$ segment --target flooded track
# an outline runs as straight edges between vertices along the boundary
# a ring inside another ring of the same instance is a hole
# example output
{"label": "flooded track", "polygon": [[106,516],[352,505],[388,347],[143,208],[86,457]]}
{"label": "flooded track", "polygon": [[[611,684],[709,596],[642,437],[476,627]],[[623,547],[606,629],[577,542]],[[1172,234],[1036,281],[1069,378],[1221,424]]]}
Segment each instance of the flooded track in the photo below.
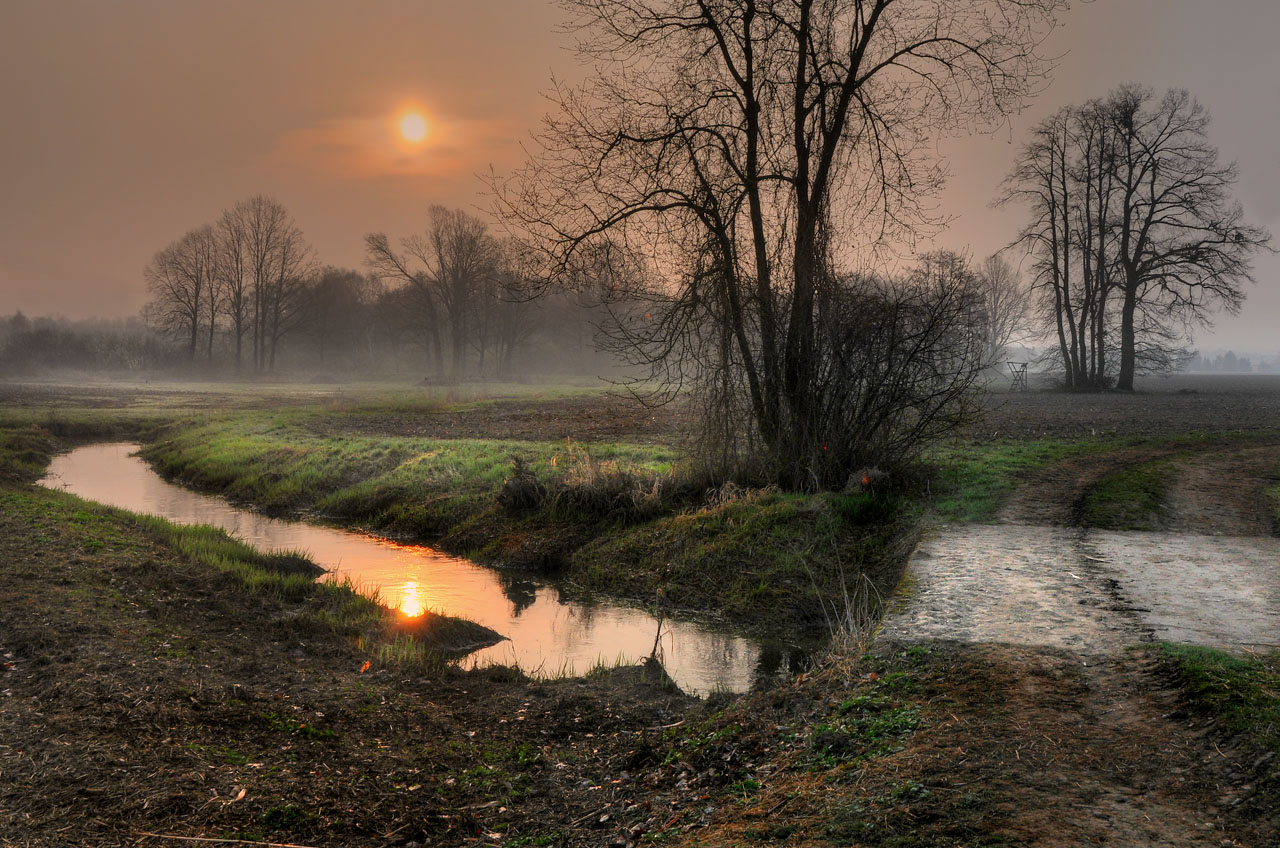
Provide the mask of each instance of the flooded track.
{"label": "flooded track", "polygon": [[1060,648],[1083,653],[1113,653],[1134,642],[1164,640],[1240,650],[1280,647],[1280,540],[1272,537],[1237,537],[1155,532],[1116,532],[1017,524],[946,526],[928,534],[910,560],[903,582],[883,621],[879,638],[900,642],[938,639]]}

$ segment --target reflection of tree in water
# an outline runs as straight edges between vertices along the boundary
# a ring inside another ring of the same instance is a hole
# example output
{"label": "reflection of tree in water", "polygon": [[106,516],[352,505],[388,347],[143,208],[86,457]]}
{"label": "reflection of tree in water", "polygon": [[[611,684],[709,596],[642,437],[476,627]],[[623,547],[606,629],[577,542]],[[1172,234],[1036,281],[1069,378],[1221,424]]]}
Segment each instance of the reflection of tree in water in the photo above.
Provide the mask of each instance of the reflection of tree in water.
{"label": "reflection of tree in water", "polygon": [[501,589],[504,595],[513,605],[513,617],[517,618],[527,609],[533,605],[537,598],[537,585],[534,581],[525,580],[499,573],[498,578]]}
{"label": "reflection of tree in water", "polygon": [[803,671],[809,660],[809,654],[806,650],[774,641],[754,643],[730,634],[701,631],[687,631],[674,625],[670,619],[658,618],[650,656],[666,666],[671,662],[679,644],[679,653],[684,653],[684,661],[679,665],[690,665],[689,659],[695,660],[691,665],[706,670],[712,679],[722,676],[726,679],[743,680],[740,676],[750,670],[750,689],[756,690],[768,687],[783,677]]}
{"label": "reflection of tree in water", "polygon": [[765,688],[778,681],[780,677],[797,673],[803,668],[808,659],[807,652],[799,648],[778,643],[763,643],[755,667],[751,688],[755,690]]}
{"label": "reflection of tree in water", "polygon": [[596,603],[579,601],[567,605],[569,612],[568,621],[582,631],[587,631],[593,628],[597,612]]}

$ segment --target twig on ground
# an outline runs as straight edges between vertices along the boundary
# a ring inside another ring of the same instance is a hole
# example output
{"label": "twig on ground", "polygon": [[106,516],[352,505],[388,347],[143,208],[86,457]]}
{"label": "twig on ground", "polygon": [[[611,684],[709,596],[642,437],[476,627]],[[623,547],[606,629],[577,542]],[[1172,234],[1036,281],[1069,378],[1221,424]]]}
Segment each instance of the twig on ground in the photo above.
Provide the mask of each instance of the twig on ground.
{"label": "twig on ground", "polygon": [[228,844],[246,844],[258,846],[262,848],[315,848],[315,846],[308,846],[291,843],[278,843],[249,840],[222,838],[198,837],[140,832],[139,837],[146,837],[205,843]]}

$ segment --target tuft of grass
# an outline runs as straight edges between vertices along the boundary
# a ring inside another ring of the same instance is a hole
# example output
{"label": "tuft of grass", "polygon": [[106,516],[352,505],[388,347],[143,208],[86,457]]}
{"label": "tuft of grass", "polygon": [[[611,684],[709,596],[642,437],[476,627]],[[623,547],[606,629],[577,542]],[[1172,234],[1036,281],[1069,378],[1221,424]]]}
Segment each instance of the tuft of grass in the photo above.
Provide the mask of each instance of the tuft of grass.
{"label": "tuft of grass", "polygon": [[36,426],[21,428],[0,428],[0,481],[33,481],[42,476],[51,458],[59,450],[59,443],[53,435],[43,428]]}
{"label": "tuft of grass", "polygon": [[302,721],[295,717],[275,712],[262,713],[260,718],[267,728],[273,731],[299,737],[311,741],[332,741],[338,739],[338,734],[333,729],[316,727],[314,724]]}

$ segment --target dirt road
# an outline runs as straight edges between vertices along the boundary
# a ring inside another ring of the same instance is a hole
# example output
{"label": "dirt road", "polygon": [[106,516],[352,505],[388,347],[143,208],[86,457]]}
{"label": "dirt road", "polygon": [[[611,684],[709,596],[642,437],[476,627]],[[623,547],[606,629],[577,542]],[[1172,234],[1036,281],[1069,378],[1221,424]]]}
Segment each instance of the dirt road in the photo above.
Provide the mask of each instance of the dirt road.
{"label": "dirt road", "polygon": [[1161,522],[1173,530],[1158,532],[1097,531],[1070,526],[1081,498],[1111,468],[1148,457],[1108,455],[1071,460],[1030,476],[1005,508],[1000,524],[947,526],[927,535],[913,557],[877,638],[884,645],[954,641],[1000,665],[1006,677],[998,683],[1003,721],[990,714],[978,723],[985,738],[958,724],[952,733],[928,746],[934,752],[950,749],[968,753],[951,759],[950,768],[979,762],[977,782],[1009,800],[1005,824],[1031,845],[1271,845],[1278,839],[1275,812],[1250,815],[1257,829],[1240,830],[1239,811],[1256,790],[1249,769],[1217,746],[1212,729],[1189,719],[1154,666],[1131,646],[1152,640],[1199,644],[1241,652],[1275,650],[1280,642],[1280,546],[1260,493],[1276,460],[1276,447],[1223,448],[1172,459],[1179,464]]}

